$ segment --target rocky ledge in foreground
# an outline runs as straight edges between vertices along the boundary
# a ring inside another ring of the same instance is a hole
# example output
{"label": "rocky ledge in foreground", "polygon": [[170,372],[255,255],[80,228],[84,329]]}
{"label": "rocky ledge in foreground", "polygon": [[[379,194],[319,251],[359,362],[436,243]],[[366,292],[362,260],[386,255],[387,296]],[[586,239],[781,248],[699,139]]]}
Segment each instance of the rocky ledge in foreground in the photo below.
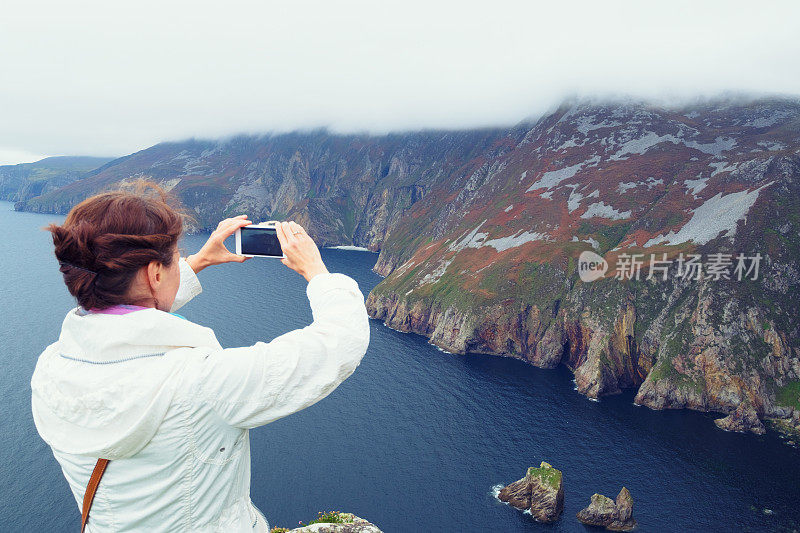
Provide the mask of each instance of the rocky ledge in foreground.
{"label": "rocky ledge in foreground", "polygon": [[713,422],[720,428],[727,431],[740,432],[750,432],[761,435],[766,432],[764,425],[760,420],[757,413],[753,407],[742,402],[734,412],[723,418],[717,419]]}
{"label": "rocky ledge in foreground", "polygon": [[292,529],[277,527],[271,529],[271,533],[383,533],[378,527],[370,522],[351,513],[326,513],[325,517],[333,515],[338,522],[318,522]]}
{"label": "rocky ledge in foreground", "polygon": [[563,511],[564,501],[564,494],[562,484],[562,472],[546,462],[541,462],[540,468],[530,467],[527,472],[525,477],[504,487],[499,493],[498,498],[523,511],[528,510],[537,521],[549,523],[557,520]]}
{"label": "rocky ledge in foreground", "polygon": [[604,527],[612,531],[631,531],[637,526],[636,522],[632,515],[633,505],[633,499],[627,488],[623,487],[617,497],[615,501],[601,494],[595,494],[591,497],[591,501],[589,506],[577,513],[578,520],[587,525]]}

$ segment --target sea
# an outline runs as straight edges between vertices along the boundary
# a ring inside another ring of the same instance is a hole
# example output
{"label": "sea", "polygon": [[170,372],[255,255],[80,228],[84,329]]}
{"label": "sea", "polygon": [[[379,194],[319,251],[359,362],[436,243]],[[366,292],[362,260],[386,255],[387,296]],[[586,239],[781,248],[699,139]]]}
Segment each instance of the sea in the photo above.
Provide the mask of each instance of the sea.
{"label": "sea", "polygon": [[[614,498],[624,485],[634,498],[634,515],[642,532],[679,531],[797,531],[800,527],[800,451],[771,430],[764,436],[723,432],[712,424],[717,415],[680,410],[655,411],[633,404],[633,391],[591,402],[577,392],[568,369],[541,370],[516,359],[480,354],[450,354],[435,347],[420,335],[398,332],[371,318],[371,343],[357,371],[324,400],[302,411],[251,431],[252,459],[251,497],[273,526],[292,527],[316,517],[319,511],[340,510],[366,518],[386,532],[599,532],[578,522],[575,516],[596,492]],[[0,252],[0,366],[0,404],[3,410],[0,429],[0,532],[73,532],[79,530],[79,508],[51,452],[35,431],[30,408],[30,380],[38,354],[58,337],[63,316],[77,304],[65,288],[54,257],[51,237],[42,227],[61,216],[14,212],[12,203],[0,201],[0,224],[3,246]],[[189,319],[213,328],[223,347],[247,346],[308,325],[312,319],[303,278],[276,260],[256,257],[242,264],[232,263],[209,268],[198,274],[204,291],[179,312]],[[537,466],[544,460],[563,471],[565,510],[558,523],[546,525],[496,499],[500,487],[524,476],[528,466]],[[379,255],[364,250],[323,248],[321,254],[329,270],[354,277],[365,296],[383,279],[371,270]],[[207,236],[190,234],[180,242],[185,255],[200,249]]]}

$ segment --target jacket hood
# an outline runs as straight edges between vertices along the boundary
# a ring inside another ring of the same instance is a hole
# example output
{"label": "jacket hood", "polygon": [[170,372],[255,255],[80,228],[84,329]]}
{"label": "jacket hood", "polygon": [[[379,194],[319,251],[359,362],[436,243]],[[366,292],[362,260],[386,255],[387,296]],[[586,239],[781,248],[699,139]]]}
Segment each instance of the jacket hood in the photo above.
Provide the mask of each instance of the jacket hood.
{"label": "jacket hood", "polygon": [[209,351],[221,348],[212,330],[173,314],[154,309],[144,309],[120,315],[108,314],[80,314],[75,307],[64,319],[59,340],[47,347],[40,356],[31,380],[33,417],[38,431],[44,440],[54,448],[64,452],[113,459],[128,457],[138,452],[150,441],[161,423],[173,398],[176,384],[191,349],[204,348]]}

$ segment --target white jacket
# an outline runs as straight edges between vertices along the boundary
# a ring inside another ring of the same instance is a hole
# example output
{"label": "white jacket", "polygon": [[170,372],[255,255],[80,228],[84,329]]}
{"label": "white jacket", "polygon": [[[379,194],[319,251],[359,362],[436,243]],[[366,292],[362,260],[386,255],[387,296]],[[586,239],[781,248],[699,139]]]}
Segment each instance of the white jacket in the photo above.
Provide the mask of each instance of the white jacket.
{"label": "white jacket", "polygon": [[[88,481],[98,456],[111,459],[96,495],[87,526],[89,532],[167,531],[238,532],[269,531],[267,521],[250,500],[250,467],[249,428],[261,426],[312,405],[329,394],[357,368],[369,344],[369,324],[363,296],[355,280],[341,273],[318,273],[306,286],[314,323],[253,346],[223,349],[210,329],[173,314],[154,309],[138,310],[123,315],[81,313],[79,307],[68,312],[59,339],[40,354],[31,382],[33,416],[39,434],[49,444],[71,488],[80,510]],[[199,280],[184,258],[180,260],[181,281],[173,312],[202,291]]]}

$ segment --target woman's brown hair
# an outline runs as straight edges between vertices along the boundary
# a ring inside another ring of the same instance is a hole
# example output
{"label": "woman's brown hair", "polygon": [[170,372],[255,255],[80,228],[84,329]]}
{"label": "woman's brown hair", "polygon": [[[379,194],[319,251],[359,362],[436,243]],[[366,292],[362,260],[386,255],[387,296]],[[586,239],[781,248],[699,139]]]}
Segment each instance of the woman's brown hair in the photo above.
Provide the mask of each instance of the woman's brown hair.
{"label": "woman's brown hair", "polygon": [[95,195],[72,207],[63,225],[50,224],[45,229],[51,232],[57,258],[68,289],[83,309],[103,309],[117,304],[132,303],[126,300],[131,284],[139,269],[154,260],[170,267],[183,227],[183,214],[176,202],[159,186],[146,180],[137,180],[125,188]]}

